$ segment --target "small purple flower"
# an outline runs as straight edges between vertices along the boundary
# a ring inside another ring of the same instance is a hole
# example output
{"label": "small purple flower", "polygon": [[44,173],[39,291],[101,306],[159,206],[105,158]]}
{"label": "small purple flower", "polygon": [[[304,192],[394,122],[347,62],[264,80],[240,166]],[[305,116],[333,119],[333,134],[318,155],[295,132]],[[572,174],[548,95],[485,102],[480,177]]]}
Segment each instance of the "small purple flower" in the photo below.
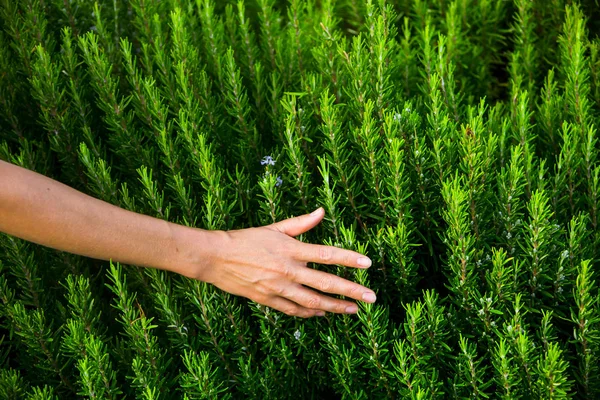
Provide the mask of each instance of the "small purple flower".
{"label": "small purple flower", "polygon": [[274,166],[275,164],[275,160],[270,156],[265,156],[261,161],[261,165],[269,165]]}
{"label": "small purple flower", "polygon": [[278,187],[282,185],[282,179],[279,175],[276,179],[276,187]]}

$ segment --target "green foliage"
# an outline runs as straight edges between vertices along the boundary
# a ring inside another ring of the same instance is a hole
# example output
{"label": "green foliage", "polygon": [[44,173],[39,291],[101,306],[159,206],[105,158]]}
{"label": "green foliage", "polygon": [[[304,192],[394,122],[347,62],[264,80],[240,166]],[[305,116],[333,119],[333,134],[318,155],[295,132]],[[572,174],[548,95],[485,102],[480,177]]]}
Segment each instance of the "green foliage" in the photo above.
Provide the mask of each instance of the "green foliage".
{"label": "green foliage", "polygon": [[0,397],[8,399],[98,398],[187,399],[258,398],[408,398],[597,399],[600,395],[600,308],[597,282],[600,241],[600,168],[597,129],[600,101],[600,14],[597,1],[351,0],[122,1],[0,0],[0,158],[39,172],[120,207],[189,226],[224,230],[263,225],[324,206],[325,223],[300,238],[304,241],[333,245],[367,253],[375,263],[369,271],[314,266],[376,289],[377,304],[360,304],[357,316],[335,315],[309,320],[295,319],[172,273],[94,261],[52,251],[0,234]]}

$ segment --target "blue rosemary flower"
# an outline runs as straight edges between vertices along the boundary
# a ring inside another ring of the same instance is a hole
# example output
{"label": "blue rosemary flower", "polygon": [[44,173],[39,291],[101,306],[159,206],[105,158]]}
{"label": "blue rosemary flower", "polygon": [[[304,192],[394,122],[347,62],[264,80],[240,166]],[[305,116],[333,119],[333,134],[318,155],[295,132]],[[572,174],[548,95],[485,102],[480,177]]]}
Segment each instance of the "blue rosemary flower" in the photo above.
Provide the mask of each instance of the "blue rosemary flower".
{"label": "blue rosemary flower", "polygon": [[269,165],[274,166],[275,164],[275,160],[270,156],[265,156],[261,161],[261,165]]}

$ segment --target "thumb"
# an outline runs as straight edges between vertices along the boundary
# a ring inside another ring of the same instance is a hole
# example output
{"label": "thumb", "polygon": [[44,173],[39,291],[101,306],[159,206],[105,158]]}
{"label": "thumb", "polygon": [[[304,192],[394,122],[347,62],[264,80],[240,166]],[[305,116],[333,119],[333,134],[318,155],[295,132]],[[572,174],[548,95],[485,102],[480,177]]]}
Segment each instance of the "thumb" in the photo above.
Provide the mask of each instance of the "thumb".
{"label": "thumb", "polygon": [[322,220],[324,216],[324,208],[319,208],[310,214],[306,214],[298,217],[291,218],[269,225],[269,228],[274,229],[289,236],[294,237],[306,232],[318,225]]}

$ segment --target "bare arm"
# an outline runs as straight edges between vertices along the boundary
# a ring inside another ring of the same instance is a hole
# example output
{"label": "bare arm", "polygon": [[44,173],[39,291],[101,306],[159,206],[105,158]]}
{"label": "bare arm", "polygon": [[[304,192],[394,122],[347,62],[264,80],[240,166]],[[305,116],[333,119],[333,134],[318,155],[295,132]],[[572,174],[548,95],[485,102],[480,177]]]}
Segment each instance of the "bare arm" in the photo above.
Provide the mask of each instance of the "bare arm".
{"label": "bare arm", "polygon": [[157,219],[127,211],[79,192],[61,183],[25,169],[0,161],[0,231],[43,245],[64,251],[99,259],[110,259],[129,264],[166,269],[175,262],[180,262],[181,255],[177,252],[176,236],[181,227]]}
{"label": "bare arm", "polygon": [[314,291],[310,287],[326,292],[344,295],[358,300],[375,301],[375,295],[371,290],[333,275],[307,268],[306,262],[316,262],[362,268],[370,266],[370,260],[355,252],[324,246],[302,243],[292,238],[309,230],[322,220],[324,214],[322,208],[311,214],[286,220],[269,226],[228,232],[194,229],[128,211],[91,197],[37,173],[0,161],[0,231],[33,242],[60,250],[89,257],[172,271],[193,278],[205,281],[233,294],[240,295],[292,315],[308,317],[328,312],[355,312],[356,306],[349,301],[338,300]]}

